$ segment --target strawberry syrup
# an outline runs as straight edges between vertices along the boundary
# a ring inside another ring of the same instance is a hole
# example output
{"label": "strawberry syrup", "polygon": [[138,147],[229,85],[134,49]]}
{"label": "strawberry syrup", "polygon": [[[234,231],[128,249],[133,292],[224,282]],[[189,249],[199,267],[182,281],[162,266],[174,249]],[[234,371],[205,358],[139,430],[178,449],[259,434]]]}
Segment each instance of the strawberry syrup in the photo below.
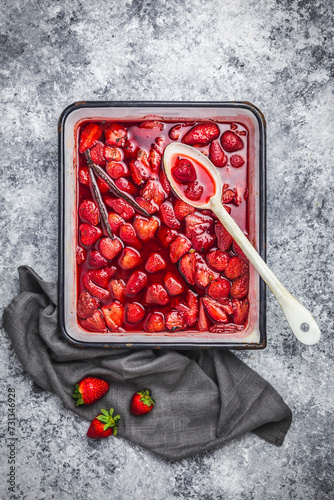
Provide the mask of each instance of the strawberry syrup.
{"label": "strawberry syrup", "polygon": [[[164,286],[164,276],[170,271],[182,282],[185,292],[175,297],[186,303],[187,290],[191,289],[201,297],[206,296],[206,290],[196,285],[189,285],[179,270],[178,263],[173,264],[170,259],[170,250],[161,246],[156,234],[148,243],[143,243],[139,252],[142,260],[141,264],[132,269],[124,270],[118,264],[122,252],[107,264],[115,266],[117,270],[111,280],[123,280],[126,284],[133,271],[144,271],[148,277],[148,282],[144,290],[133,297],[126,297],[123,303],[126,312],[126,305],[133,302],[141,304],[145,307],[145,319],[135,324],[127,322],[126,317],[122,328],[128,332],[140,332],[145,331],[145,323],[150,312],[161,312],[165,315],[174,309],[173,304],[175,299],[171,296],[168,304],[164,306],[146,304],[144,300],[147,288],[155,282]],[[234,124],[229,123],[217,123],[221,134],[235,126],[245,145],[243,150],[238,152],[246,161],[242,168],[233,168],[228,160],[226,167],[218,168],[224,184],[237,191],[240,201],[239,205],[231,203],[231,215],[244,233],[248,234],[247,200],[246,198],[248,178],[248,129],[241,123]],[[162,155],[164,149],[169,143],[174,142],[169,136],[170,129],[181,122],[161,121],[164,126],[163,130],[152,128],[140,128],[142,122],[126,121],[118,121],[127,131],[128,139],[149,155],[152,144],[159,144]],[[191,161],[195,167],[198,181],[204,188],[202,197],[196,203],[206,203],[215,192],[215,183],[211,176],[203,166],[191,159]],[[99,241],[88,247],[81,244],[79,230],[77,230],[77,244],[86,250],[87,256],[85,262],[77,266],[77,296],[86,291],[82,281],[83,274],[91,269],[88,262],[91,251],[98,250]],[[148,258],[155,251],[166,261],[166,269],[151,274],[145,271],[145,265]],[[85,199],[94,200],[90,187],[77,181],[77,201],[78,207]],[[77,169],[87,168],[87,161],[84,155],[77,152]],[[194,123],[186,127],[182,121],[181,135],[177,142],[181,142],[182,137],[193,127]],[[186,233],[185,221],[183,219],[177,232],[181,235]],[[196,148],[208,157],[210,145]],[[177,197],[171,192],[166,199],[174,205]],[[81,122],[78,132],[78,138],[83,129],[90,121]],[[159,219],[159,225],[163,223],[160,212],[158,211],[151,216]],[[97,227],[107,236],[101,220]],[[101,307],[116,299],[111,298],[105,301],[101,301]],[[83,222],[77,212],[77,229]],[[96,121],[93,123],[98,123],[103,127],[107,126],[109,122]],[[151,176],[159,181],[159,171]],[[207,314],[209,326],[215,324]],[[189,331],[197,331],[196,324],[195,327],[185,329]],[[131,160],[123,158],[123,162],[129,165]],[[103,133],[99,140],[104,143],[105,139]],[[231,247],[229,251],[231,256],[235,255]],[[165,329],[164,334],[169,335],[173,334]],[[124,248],[132,246],[124,242]],[[204,258],[207,252],[199,252]],[[125,222],[132,224],[133,218]],[[217,248],[217,242],[211,249]],[[229,322],[233,323],[233,318],[229,318]],[[131,175],[126,178],[132,181]],[[229,158],[231,153],[226,153]],[[213,217],[214,223],[217,218]],[[138,190],[142,189],[141,185]]]}

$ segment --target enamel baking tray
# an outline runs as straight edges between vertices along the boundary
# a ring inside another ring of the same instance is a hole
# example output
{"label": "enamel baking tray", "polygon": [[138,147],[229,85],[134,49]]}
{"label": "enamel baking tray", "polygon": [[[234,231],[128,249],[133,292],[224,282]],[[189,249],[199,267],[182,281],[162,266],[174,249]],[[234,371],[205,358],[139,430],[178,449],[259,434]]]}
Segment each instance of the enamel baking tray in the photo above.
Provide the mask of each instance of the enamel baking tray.
{"label": "enamel baking tray", "polygon": [[238,122],[248,128],[248,187],[249,191],[248,202],[249,239],[265,261],[266,233],[266,139],[265,121],[261,112],[252,104],[243,102],[106,102],[77,102],[67,107],[60,116],[58,127],[59,137],[59,318],[62,333],[69,342],[81,347],[198,349],[203,348],[262,349],[266,346],[266,307],[265,284],[251,265],[250,272],[250,285],[249,292],[250,308],[248,320],[244,330],[236,333],[225,334],[180,331],[172,334],[167,332],[150,334],[145,332],[103,333],[86,331],[78,324],[76,312],[77,296],[76,254],[77,238],[76,234],[77,190],[77,142],[78,128],[84,120],[143,121],[147,120],[184,121],[197,121]]}

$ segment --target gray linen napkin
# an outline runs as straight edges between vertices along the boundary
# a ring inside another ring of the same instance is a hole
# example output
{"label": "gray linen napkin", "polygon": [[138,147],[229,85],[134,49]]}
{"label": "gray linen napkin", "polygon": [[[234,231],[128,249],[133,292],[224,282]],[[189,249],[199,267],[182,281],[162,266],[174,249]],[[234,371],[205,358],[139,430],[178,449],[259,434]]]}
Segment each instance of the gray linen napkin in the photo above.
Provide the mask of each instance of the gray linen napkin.
{"label": "gray linen napkin", "polygon": [[[157,350],[116,350],[96,348],[82,348],[71,345],[63,337],[59,329],[57,314],[57,282],[45,282],[29,267],[22,265],[19,269],[20,292],[5,310],[3,318],[4,327],[25,370],[38,386],[59,396],[66,407],[87,420],[91,420],[104,408],[114,407],[121,416],[118,435],[166,458],[176,460],[219,447],[228,441],[249,431],[253,431],[268,442],[281,445],[291,423],[292,415],[290,410],[273,387],[229,351],[221,350],[187,351]],[[76,383],[86,375],[102,377],[110,383],[110,391],[94,405],[76,407],[72,395]],[[133,392],[148,388],[157,402],[153,412],[141,417],[130,416],[129,403]],[[83,435],[87,429],[83,424]]]}

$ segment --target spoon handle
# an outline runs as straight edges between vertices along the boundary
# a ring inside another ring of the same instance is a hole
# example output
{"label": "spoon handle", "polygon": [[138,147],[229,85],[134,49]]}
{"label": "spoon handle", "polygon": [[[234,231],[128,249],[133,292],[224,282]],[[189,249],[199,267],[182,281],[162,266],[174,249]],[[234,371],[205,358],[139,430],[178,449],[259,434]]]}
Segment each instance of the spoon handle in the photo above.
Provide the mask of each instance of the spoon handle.
{"label": "spoon handle", "polygon": [[211,199],[210,207],[233,238],[243,251],[262,278],[271,290],[278,302],[294,334],[298,340],[307,345],[313,345],[319,341],[321,333],[317,324],[309,311],[289,293],[263,260],[235,222],[222,205],[220,200],[216,197]]}

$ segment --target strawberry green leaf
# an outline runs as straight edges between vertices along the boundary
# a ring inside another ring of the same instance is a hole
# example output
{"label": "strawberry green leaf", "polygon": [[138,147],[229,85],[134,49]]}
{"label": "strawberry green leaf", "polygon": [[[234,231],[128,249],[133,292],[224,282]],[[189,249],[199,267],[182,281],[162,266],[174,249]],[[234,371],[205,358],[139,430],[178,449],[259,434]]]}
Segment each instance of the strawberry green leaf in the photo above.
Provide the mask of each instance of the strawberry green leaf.
{"label": "strawberry green leaf", "polygon": [[109,414],[107,410],[101,409],[102,414],[98,415],[96,418],[100,421],[105,424],[103,428],[105,431],[109,428],[117,428],[117,424],[119,419],[121,418],[119,414],[114,417],[112,417],[114,410],[115,409],[111,408]]}
{"label": "strawberry green leaf", "polygon": [[140,401],[145,405],[149,407],[155,404],[155,400],[152,398],[151,398],[149,394],[150,394],[149,390],[145,390],[137,393],[137,394],[141,396]]}
{"label": "strawberry green leaf", "polygon": [[83,401],[82,395],[80,391],[79,384],[76,384],[75,388],[75,392],[73,393],[73,397],[77,399],[76,404],[76,406],[78,406],[82,404],[84,404],[84,399]]}

